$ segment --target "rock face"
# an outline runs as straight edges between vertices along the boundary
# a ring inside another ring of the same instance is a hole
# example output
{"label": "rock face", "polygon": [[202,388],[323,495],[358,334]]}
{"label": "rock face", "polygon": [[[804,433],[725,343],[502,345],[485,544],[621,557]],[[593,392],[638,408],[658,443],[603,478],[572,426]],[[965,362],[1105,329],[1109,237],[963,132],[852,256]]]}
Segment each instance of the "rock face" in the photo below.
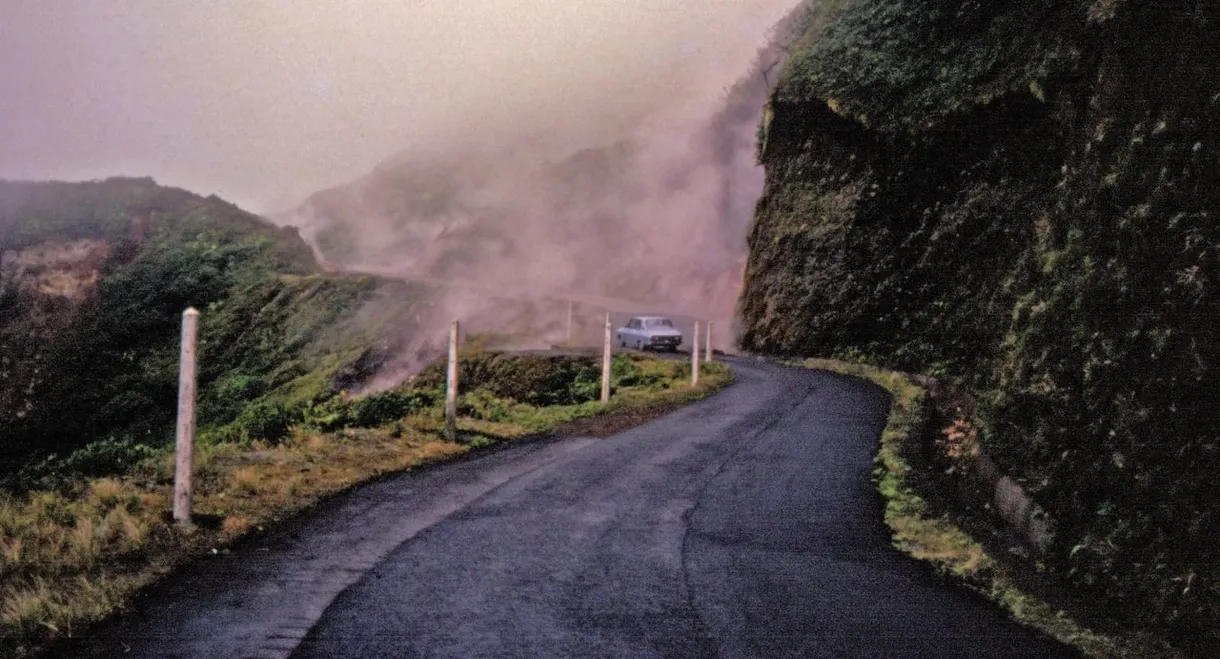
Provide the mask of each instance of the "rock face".
{"label": "rock face", "polygon": [[0,253],[0,312],[6,312],[6,317],[0,320],[0,423],[25,416],[34,408],[35,395],[45,379],[48,340],[71,323],[79,306],[96,287],[101,269],[112,246],[107,240],[80,239],[66,242],[49,241],[18,250],[9,249]]}
{"label": "rock face", "polygon": [[741,310],[744,348],[769,353],[862,356],[894,366],[952,376],[979,395],[987,447],[1053,515],[1061,528],[1051,562],[1075,584],[1104,597],[1133,621],[1162,625],[1207,645],[1220,618],[1220,535],[1220,416],[1215,413],[1220,336],[1215,320],[1220,282],[1220,42],[1220,3],[1048,0],[988,3],[939,0],[826,1],[806,15],[798,47],[775,90],[759,137],[767,184],[753,227]]}
{"label": "rock face", "polygon": [[0,294],[11,288],[26,295],[55,296],[81,302],[98,282],[99,271],[110,251],[110,243],[102,240],[81,239],[67,242],[51,241],[29,247],[19,251],[11,250],[0,256]]}

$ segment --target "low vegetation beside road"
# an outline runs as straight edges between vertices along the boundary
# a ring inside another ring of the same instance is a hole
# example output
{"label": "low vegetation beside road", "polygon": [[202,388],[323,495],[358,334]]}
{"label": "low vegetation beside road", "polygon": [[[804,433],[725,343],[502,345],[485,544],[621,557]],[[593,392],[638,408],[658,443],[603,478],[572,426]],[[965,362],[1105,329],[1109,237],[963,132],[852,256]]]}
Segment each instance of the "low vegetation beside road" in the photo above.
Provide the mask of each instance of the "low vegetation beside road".
{"label": "low vegetation beside road", "polygon": [[480,447],[550,433],[607,434],[718,389],[732,380],[728,368],[719,363],[705,364],[700,386],[691,388],[689,364],[634,354],[616,356],[612,368],[613,395],[609,406],[599,404],[600,370],[596,358],[560,355],[517,355],[475,351],[462,357],[463,391],[459,401],[459,443],[443,440],[443,364],[435,364],[403,387],[359,398],[342,395],[290,405],[267,403],[250,406],[229,424],[202,435],[196,453],[195,529],[187,533],[168,522],[173,478],[172,450],[115,441],[95,442],[68,455],[29,466],[10,482],[10,493],[0,498],[0,656],[31,656],[129,604],[139,590],[192,559],[224,550],[228,544],[312,505],[324,497],[371,478],[462,455]]}

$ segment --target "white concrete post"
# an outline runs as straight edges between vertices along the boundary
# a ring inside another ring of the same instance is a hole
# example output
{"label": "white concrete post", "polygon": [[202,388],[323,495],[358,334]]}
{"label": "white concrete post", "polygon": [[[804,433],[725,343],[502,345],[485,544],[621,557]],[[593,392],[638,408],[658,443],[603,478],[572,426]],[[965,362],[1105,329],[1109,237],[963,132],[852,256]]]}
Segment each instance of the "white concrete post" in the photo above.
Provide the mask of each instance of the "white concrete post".
{"label": "white concrete post", "polygon": [[602,360],[602,376],[601,399],[602,404],[606,404],[610,401],[611,378],[612,354],[611,345],[612,335],[611,314],[607,312],[605,322],[603,351]]}
{"label": "white concrete post", "polygon": [[181,333],[179,396],[178,400],[174,492],[172,509],[175,522],[184,526],[190,526],[193,492],[193,453],[196,425],[196,343],[200,313],[192,307],[183,311]]}
{"label": "white concrete post", "polygon": [[458,353],[459,321],[453,320],[451,328],[448,346],[447,381],[445,412],[445,436],[450,441],[457,441],[456,419],[457,415],[458,373]]}
{"label": "white concrete post", "polygon": [[572,338],[573,312],[573,302],[569,301],[567,313],[566,338],[566,342],[570,345]]}
{"label": "white concrete post", "polygon": [[693,336],[691,372],[691,383],[692,387],[697,386],[699,381],[700,357],[700,325],[699,321],[695,321]]}
{"label": "white concrete post", "polygon": [[714,321],[709,320],[707,323],[705,349],[705,362],[710,363],[713,361],[713,357],[712,338]]}

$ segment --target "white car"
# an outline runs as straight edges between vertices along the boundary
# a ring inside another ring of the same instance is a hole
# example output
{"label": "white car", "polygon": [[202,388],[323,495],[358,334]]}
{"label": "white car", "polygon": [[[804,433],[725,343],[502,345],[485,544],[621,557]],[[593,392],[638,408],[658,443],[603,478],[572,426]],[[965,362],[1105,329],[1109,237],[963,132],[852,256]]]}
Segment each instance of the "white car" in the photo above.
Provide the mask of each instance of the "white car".
{"label": "white car", "polygon": [[671,318],[659,316],[640,316],[631,318],[627,324],[616,331],[617,339],[620,347],[628,347],[643,350],[657,350],[676,351],[683,341],[683,337],[680,331],[675,328]]}

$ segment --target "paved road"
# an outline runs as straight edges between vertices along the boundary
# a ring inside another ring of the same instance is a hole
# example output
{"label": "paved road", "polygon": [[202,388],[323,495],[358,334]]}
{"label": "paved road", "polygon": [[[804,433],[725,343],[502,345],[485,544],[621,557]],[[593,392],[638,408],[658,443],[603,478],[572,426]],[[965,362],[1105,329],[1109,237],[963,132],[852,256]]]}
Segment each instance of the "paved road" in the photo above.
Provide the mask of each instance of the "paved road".
{"label": "paved road", "polygon": [[962,592],[940,586],[916,563],[891,549],[870,475],[872,454],[887,413],[888,396],[870,385],[832,375],[739,360],[736,386],[667,417],[605,440],[578,439],[516,447],[469,461],[392,479],[360,491],[268,541],[202,565],[153,598],[146,612],[124,621],[84,653],[89,656],[170,657],[793,657],[1068,657],[1072,654],[1010,622],[1000,612]]}

